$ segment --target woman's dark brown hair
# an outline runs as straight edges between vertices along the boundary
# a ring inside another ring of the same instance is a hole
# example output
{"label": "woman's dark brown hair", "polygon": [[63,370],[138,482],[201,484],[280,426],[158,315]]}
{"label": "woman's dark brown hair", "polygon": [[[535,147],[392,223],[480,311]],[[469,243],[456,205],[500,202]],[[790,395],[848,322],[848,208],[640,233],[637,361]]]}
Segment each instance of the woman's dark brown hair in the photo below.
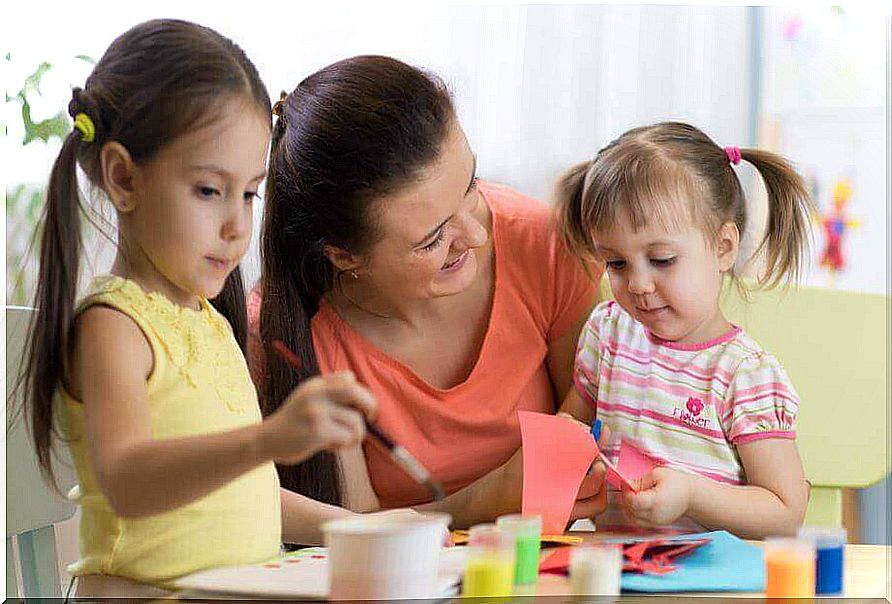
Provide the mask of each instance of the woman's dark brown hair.
{"label": "woman's dark brown hair", "polygon": [[[699,224],[712,242],[723,224],[733,222],[743,237],[747,223],[747,206],[742,187],[727,152],[694,126],[677,122],[664,122],[630,130],[600,150],[595,159],[575,165],[563,175],[557,186],[557,219],[565,241],[578,256],[590,259],[593,255],[591,233],[612,227],[621,211],[626,213],[636,230],[654,220],[671,223],[687,217]],[[752,164],[763,179],[768,196],[768,228],[753,257],[764,253],[765,265],[758,281],[759,287],[772,288],[788,278],[795,280],[801,271],[809,241],[809,215],[812,204],[803,180],[786,159],[776,154],[756,149],[739,149],[740,158]],[[729,275],[737,281],[733,269]]]}
{"label": "woman's dark brown hair", "polygon": [[[340,276],[322,251],[327,244],[357,254],[365,253],[377,239],[376,206],[388,195],[412,183],[438,156],[456,115],[447,89],[439,78],[397,60],[380,56],[359,56],[337,62],[307,77],[276,108],[279,119],[274,127],[265,197],[261,244],[262,265],[260,331],[264,354],[259,390],[263,414],[271,414],[302,380],[319,372],[309,325],[323,295],[335,287]],[[286,488],[327,503],[342,504],[341,472],[332,453],[322,452],[299,466],[279,466],[280,483]],[[270,343],[279,339],[299,355],[303,366],[298,373],[274,353]]]}
{"label": "woman's dark brown hair", "polygon": [[[86,212],[78,192],[76,168],[79,164],[95,189],[101,187],[100,149],[106,143],[114,140],[125,147],[136,164],[150,161],[162,148],[184,134],[214,122],[225,103],[238,95],[249,100],[267,120],[271,114],[269,95],[253,64],[239,47],[215,31],[199,25],[179,20],[162,19],[140,23],[114,40],[94,68],[83,88],[74,88],[68,110],[72,118],[84,112],[95,126],[95,140],[86,140],[79,129],[74,129],[65,139],[50,176],[42,224],[39,276],[35,298],[36,316],[32,324],[27,345],[23,386],[23,398],[41,468],[46,478],[53,482],[51,451],[54,424],[53,397],[65,377],[74,319],[82,246],[81,214]],[[231,323],[240,346],[245,350],[247,331],[245,297],[240,270],[236,267],[213,304]]]}

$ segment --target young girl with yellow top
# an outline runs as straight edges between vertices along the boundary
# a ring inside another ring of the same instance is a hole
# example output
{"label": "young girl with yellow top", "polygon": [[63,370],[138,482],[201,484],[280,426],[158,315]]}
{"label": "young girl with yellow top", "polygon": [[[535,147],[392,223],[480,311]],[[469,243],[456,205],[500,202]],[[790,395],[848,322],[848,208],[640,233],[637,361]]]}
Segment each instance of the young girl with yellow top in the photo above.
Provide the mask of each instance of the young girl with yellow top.
{"label": "young girl with yellow top", "polygon": [[[135,26],[113,42],[68,106],[76,126],[64,141],[50,178],[41,244],[37,310],[28,348],[25,401],[40,463],[48,478],[52,478],[51,449],[57,427],[70,447],[79,483],[74,495],[81,507],[80,559],[68,569],[79,578],[78,596],[149,595],[145,585],[164,586],[177,577],[210,567],[254,563],[277,556],[282,541],[301,542],[307,529],[298,523],[300,501],[280,490],[274,463],[297,463],[321,450],[356,445],[364,435],[363,415],[374,416],[377,403],[349,372],[314,378],[293,391],[278,411],[263,421],[243,354],[246,340],[245,297],[238,263],[248,248],[252,230],[252,203],[263,178],[271,127],[270,98],[254,66],[234,43],[208,28],[177,20],[155,20]],[[110,274],[94,278],[85,297],[76,302],[81,249],[81,214],[76,165],[82,168],[94,189],[113,203],[117,218],[117,251]]]}

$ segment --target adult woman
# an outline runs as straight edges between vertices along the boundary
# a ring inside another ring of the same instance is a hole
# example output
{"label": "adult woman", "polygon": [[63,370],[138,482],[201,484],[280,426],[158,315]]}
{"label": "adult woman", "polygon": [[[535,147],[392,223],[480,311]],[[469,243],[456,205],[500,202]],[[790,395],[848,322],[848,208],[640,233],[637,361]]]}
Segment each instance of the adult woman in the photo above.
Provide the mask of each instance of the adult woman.
{"label": "adult woman", "polygon": [[[424,504],[429,496],[371,443],[337,457],[321,455],[300,466],[279,468],[283,486],[315,500],[295,497],[292,508],[309,519],[306,534],[293,536],[301,544],[318,540],[318,521],[346,512],[331,503],[359,512],[406,505],[448,511],[460,527],[519,508],[521,473],[517,409],[554,413],[572,383],[571,366],[579,330],[596,298],[593,282],[561,246],[550,226],[548,208],[506,188],[476,181],[476,160],[458,123],[448,90],[439,79],[391,58],[367,56],[340,61],[308,77],[279,104],[270,159],[262,234],[263,281],[252,293],[248,311],[253,333],[252,364],[266,412],[271,412],[296,383],[315,372],[349,369],[379,397],[379,425],[420,459],[451,494],[442,502]],[[578,518],[604,509],[599,474],[573,513]],[[303,366],[298,372],[278,358],[269,345],[280,339],[300,355]]]}

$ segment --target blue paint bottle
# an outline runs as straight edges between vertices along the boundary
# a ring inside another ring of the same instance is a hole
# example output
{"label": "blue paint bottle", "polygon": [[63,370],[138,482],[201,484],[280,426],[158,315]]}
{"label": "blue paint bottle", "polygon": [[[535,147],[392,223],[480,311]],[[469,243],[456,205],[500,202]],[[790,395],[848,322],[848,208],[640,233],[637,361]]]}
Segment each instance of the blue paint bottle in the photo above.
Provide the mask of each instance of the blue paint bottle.
{"label": "blue paint bottle", "polygon": [[842,595],[844,588],[844,549],[847,538],[847,531],[843,528],[803,527],[798,533],[801,538],[810,539],[815,543],[816,563],[815,591],[816,595]]}

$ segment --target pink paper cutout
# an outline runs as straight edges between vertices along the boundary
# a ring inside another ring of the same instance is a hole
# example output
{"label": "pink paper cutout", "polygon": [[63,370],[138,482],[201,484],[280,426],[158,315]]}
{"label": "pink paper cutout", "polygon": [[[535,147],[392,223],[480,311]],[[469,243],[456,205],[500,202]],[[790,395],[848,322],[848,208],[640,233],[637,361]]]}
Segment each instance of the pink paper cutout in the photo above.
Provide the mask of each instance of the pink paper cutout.
{"label": "pink paper cutout", "polygon": [[605,465],[607,469],[606,477],[606,481],[617,490],[621,490],[625,489],[637,493],[638,491],[618,470],[604,455],[600,455],[601,460]]}
{"label": "pink paper cutout", "polygon": [[563,534],[567,524],[582,481],[599,450],[591,435],[565,418],[546,414],[524,411],[518,411],[523,451],[523,474],[522,513],[527,514],[538,514],[542,516],[542,534]]}
{"label": "pink paper cutout", "polygon": [[657,464],[650,458],[629,442],[623,441],[621,444],[617,464],[617,472],[623,476],[627,481],[633,481],[649,473]]}

